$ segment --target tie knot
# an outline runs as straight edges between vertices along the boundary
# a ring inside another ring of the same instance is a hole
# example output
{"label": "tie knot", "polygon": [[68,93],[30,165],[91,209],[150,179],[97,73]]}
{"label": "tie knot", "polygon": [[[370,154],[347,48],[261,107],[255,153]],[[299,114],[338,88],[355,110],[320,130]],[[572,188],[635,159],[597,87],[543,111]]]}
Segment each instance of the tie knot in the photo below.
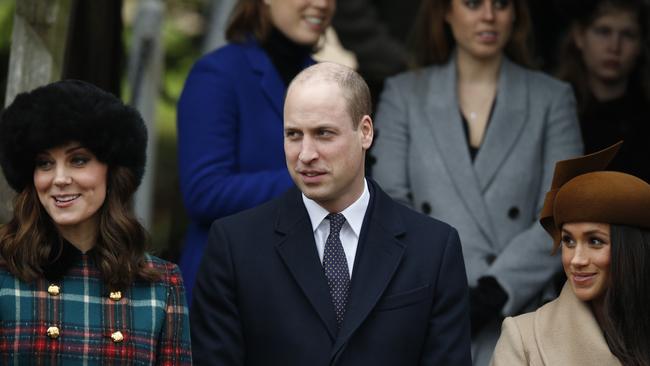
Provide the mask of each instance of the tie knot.
{"label": "tie knot", "polygon": [[331,214],[331,213],[326,216],[326,217],[330,222],[330,234],[334,233],[338,234],[346,220],[344,216],[340,213]]}

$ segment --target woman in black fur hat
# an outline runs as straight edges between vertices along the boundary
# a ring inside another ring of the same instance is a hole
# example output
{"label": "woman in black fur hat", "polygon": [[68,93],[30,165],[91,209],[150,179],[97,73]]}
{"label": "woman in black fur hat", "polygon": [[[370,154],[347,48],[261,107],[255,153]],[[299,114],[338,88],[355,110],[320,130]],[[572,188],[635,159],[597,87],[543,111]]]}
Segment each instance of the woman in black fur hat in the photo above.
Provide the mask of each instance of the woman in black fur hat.
{"label": "woman in black fur hat", "polygon": [[0,116],[0,164],[9,184],[17,193],[14,204],[14,215],[10,222],[0,228],[0,357],[0,363],[24,364],[66,364],[84,361],[90,364],[191,364],[188,315],[182,280],[177,266],[145,253],[146,233],[135,217],[132,209],[133,197],[144,173],[147,132],[139,113],[110,94],[82,81],[67,80],[54,83],[17,96],[13,103]]}

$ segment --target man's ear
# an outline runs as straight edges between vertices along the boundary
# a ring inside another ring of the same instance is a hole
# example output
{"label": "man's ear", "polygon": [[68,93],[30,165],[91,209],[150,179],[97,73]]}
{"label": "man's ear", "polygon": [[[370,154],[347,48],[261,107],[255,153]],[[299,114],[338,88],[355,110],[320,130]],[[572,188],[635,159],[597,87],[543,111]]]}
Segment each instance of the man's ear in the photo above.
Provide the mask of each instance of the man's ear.
{"label": "man's ear", "polygon": [[358,129],[359,129],[361,135],[362,147],[366,150],[368,150],[372,144],[374,136],[374,132],[373,121],[369,115],[364,115],[359,123]]}

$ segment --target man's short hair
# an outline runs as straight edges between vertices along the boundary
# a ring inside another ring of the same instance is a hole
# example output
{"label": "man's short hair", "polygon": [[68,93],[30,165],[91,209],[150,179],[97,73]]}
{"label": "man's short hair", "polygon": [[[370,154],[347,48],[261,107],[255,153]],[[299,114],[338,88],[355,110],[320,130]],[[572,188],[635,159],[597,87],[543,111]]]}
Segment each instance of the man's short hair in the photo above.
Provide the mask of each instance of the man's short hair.
{"label": "man's short hair", "polygon": [[317,81],[335,82],[341,90],[347,105],[348,113],[352,120],[355,131],[364,115],[370,115],[372,110],[371,96],[368,85],[362,77],[354,70],[346,66],[331,62],[323,62],[311,66],[302,71],[294,78],[289,87],[295,83],[301,83]]}

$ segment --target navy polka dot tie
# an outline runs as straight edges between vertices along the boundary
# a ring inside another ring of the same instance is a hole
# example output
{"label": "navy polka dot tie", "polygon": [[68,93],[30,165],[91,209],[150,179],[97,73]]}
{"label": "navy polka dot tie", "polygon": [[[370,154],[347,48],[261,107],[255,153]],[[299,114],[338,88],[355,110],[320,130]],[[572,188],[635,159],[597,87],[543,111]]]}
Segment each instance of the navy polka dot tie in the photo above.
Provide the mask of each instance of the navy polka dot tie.
{"label": "navy polka dot tie", "polygon": [[340,328],[344,317],[349,293],[350,279],[347,262],[339,234],[342,227],[345,222],[345,218],[341,213],[330,214],[326,217],[330,222],[330,232],[325,243],[323,259],[323,265],[333,303],[338,327]]}

